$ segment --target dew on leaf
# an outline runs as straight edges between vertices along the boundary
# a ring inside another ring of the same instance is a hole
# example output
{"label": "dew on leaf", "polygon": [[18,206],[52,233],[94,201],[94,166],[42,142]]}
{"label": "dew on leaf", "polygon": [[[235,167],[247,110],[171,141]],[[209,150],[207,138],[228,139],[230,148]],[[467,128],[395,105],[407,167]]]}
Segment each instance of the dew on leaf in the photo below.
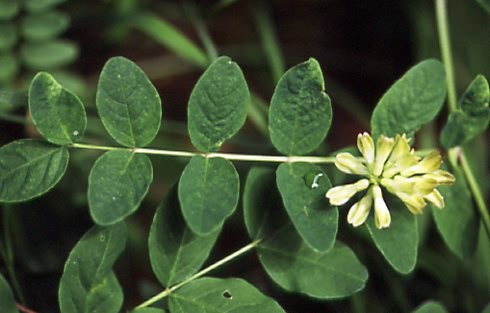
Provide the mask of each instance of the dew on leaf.
{"label": "dew on leaf", "polygon": [[105,240],[105,236],[104,235],[100,235],[99,240],[102,242],[106,241]]}
{"label": "dew on leaf", "polygon": [[74,130],[76,131],[73,131],[72,135],[73,133],[73,136],[78,136],[79,135],[79,131],[78,130]]}
{"label": "dew on leaf", "polygon": [[116,199],[115,195],[114,197],[113,195],[112,200],[115,201]]}
{"label": "dew on leaf", "polygon": [[232,299],[232,295],[230,291],[229,290],[225,290],[222,295],[225,299],[231,300]]}
{"label": "dew on leaf", "polygon": [[319,187],[319,179],[325,175],[322,173],[307,173],[304,177],[305,184],[309,187],[309,188],[314,189]]}

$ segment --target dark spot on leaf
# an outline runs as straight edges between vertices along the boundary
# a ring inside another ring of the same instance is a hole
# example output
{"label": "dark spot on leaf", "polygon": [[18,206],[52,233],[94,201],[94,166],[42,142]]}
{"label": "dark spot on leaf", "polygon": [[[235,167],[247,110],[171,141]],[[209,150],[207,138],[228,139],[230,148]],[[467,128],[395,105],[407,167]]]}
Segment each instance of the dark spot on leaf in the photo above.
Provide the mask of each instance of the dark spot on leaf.
{"label": "dark spot on leaf", "polygon": [[225,299],[231,300],[232,299],[232,295],[229,290],[225,290],[222,295]]}

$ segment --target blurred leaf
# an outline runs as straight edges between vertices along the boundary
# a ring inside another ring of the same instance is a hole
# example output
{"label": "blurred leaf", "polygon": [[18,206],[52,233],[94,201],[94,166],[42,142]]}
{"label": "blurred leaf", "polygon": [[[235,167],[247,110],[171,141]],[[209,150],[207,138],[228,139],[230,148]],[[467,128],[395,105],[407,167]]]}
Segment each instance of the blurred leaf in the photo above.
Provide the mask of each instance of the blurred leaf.
{"label": "blurred leaf", "polygon": [[144,154],[138,154],[128,151],[115,150],[106,152],[98,158],[90,172],[88,187],[88,201],[92,218],[98,225],[110,225],[120,221],[137,210],[146,194],[153,179],[153,173],[152,164],[149,158]]}
{"label": "blurred leaf", "polygon": [[37,12],[44,11],[48,9],[66,1],[67,0],[24,0],[24,5],[27,11],[32,12]]}
{"label": "blurred leaf", "polygon": [[377,229],[374,222],[374,212],[371,212],[366,224],[371,235],[377,247],[391,266],[397,271],[403,274],[410,273],[415,267],[417,259],[418,238],[417,221],[416,217],[411,213],[400,200],[391,197],[387,199],[387,205],[390,211],[391,217],[391,225],[387,228],[381,229]]}
{"label": "blurred leaf", "polygon": [[19,11],[20,7],[20,1],[18,0],[0,0],[0,20],[7,20],[11,19],[15,17]]}
{"label": "blurred leaf", "polygon": [[490,313],[490,302],[484,309],[482,312],[483,313]]}
{"label": "blurred leaf", "polygon": [[0,23],[0,52],[3,52],[8,51],[14,47],[17,41],[17,37],[16,30],[14,24],[10,23]]}
{"label": "blurred leaf", "polygon": [[69,15],[63,12],[53,10],[39,14],[27,15],[22,19],[21,26],[21,30],[24,37],[30,41],[45,41],[53,38],[64,32],[68,27],[70,23]]}
{"label": "blurred leaf", "polygon": [[26,66],[32,70],[49,70],[67,65],[75,60],[78,56],[79,51],[77,45],[72,42],[64,40],[54,40],[49,42],[33,44],[35,43],[25,44],[21,47],[21,55]]}
{"label": "blurred leaf", "polygon": [[68,163],[69,155],[67,148],[57,146],[41,141],[29,139],[22,139],[10,143],[0,148],[0,202],[16,202],[25,201],[41,195],[50,190],[61,178],[64,174]]}
{"label": "blurred leaf", "polygon": [[188,112],[188,129],[191,140],[194,146],[201,151],[205,152],[209,152],[218,150],[225,140],[230,138],[237,133],[244,123],[247,115],[248,107],[250,103],[250,96],[247,84],[241,70],[237,64],[233,62],[227,57],[218,57],[208,68],[200,78],[194,88],[189,99]]}
{"label": "blurred leaf", "polygon": [[49,74],[45,72],[41,72],[36,75],[32,81],[29,90],[29,109],[33,122],[38,130],[49,142],[60,145],[66,145],[80,140],[85,131],[87,120],[85,110],[83,104],[77,96],[62,86]]}
{"label": "blurred leaf", "polygon": [[137,14],[129,21],[132,26],[146,34],[150,37],[181,57],[198,66],[203,68],[209,65],[209,61],[205,53],[176,28],[164,20],[160,17],[148,12]]}
{"label": "blurred leaf", "polygon": [[490,99],[490,94],[489,85],[486,79],[483,75],[477,75],[468,87],[459,101],[458,107],[458,111],[450,113],[448,120],[441,133],[440,138],[441,144],[448,149],[452,147],[464,144],[484,131],[488,126],[490,119],[490,109],[488,108]]}
{"label": "blurred leaf", "polygon": [[486,109],[489,107],[490,95],[490,90],[488,82],[483,75],[477,75],[476,77],[470,84],[459,101],[459,105],[464,112],[470,114],[474,114],[478,115],[481,111]]}
{"label": "blurred leaf", "polygon": [[437,188],[444,198],[445,206],[442,210],[432,206],[432,211],[436,224],[438,230],[450,250],[462,259],[472,256],[475,251],[478,240],[478,233],[480,221],[464,176],[460,170],[453,170],[452,172],[456,179],[455,183],[450,186],[442,186]]}
{"label": "blurred leaf", "polygon": [[275,186],[274,172],[268,168],[255,167],[251,169],[246,181],[244,191],[244,211],[245,223],[250,236],[255,240],[263,240],[257,247],[257,252],[263,266],[271,278],[284,289],[293,292],[299,292],[316,298],[327,299],[346,297],[364,288],[368,275],[367,271],[348,247],[338,241],[327,253],[318,253],[305,244],[289,221],[280,204]]}
{"label": "blurred leaf", "polygon": [[114,263],[125,248],[127,233],[126,226],[122,223],[107,227],[95,226],[84,235],[73,249],[70,254],[65,264],[64,270],[61,278],[59,290],[59,300],[61,313],[94,313],[98,312],[111,313],[117,313],[121,308],[123,301],[123,293],[116,276],[112,270]]}
{"label": "blurred leaf", "polygon": [[320,252],[324,252],[333,247],[337,233],[338,219],[338,211],[337,207],[331,206],[325,198],[325,193],[331,186],[329,179],[321,168],[313,164],[307,163],[283,163],[278,168],[276,173],[277,177],[277,184],[283,199],[284,205],[296,229],[308,246],[314,250]]}
{"label": "blurred leaf", "polygon": [[448,120],[441,132],[440,139],[442,146],[448,149],[466,143],[487,129],[490,119],[490,109],[486,109],[478,114],[470,115],[462,111],[458,111],[450,113]]}
{"label": "blurred leaf", "polygon": [[406,72],[383,96],[377,105],[371,117],[371,129],[373,137],[376,138],[382,135],[393,137],[398,134],[406,133],[409,138],[422,125],[432,120],[440,110],[444,102],[446,95],[446,82],[444,66],[438,60],[427,60],[419,63]]}
{"label": "blurred leaf", "polygon": [[116,141],[122,145],[130,147],[143,147],[149,144],[155,137],[159,130],[162,117],[161,101],[158,92],[143,71],[133,62],[123,57],[113,57],[105,65],[100,75],[97,91],[96,102],[98,113],[105,127],[109,133]]}
{"label": "blurred leaf", "polygon": [[415,309],[412,313],[447,313],[446,309],[439,303],[437,302],[431,301],[427,301]]}
{"label": "blurred leaf", "polygon": [[300,155],[309,153],[318,147],[325,138],[330,127],[332,116],[330,97],[324,92],[325,87],[322,72],[319,63],[311,57],[308,61],[297,65],[287,71],[279,81],[272,97],[269,115],[269,130],[272,142],[276,149],[280,152],[287,155]]}
{"label": "blurred leaf", "polygon": [[18,71],[18,63],[16,58],[13,54],[7,53],[9,54],[0,54],[0,83],[7,82],[15,77],[15,76]]}
{"label": "blurred leaf", "polygon": [[14,296],[7,282],[1,274],[0,275],[0,312],[5,313],[19,313]]}
{"label": "blurred leaf", "polygon": [[219,230],[211,233],[205,236],[199,236],[193,233],[188,227],[183,219],[178,200],[176,188],[173,188],[167,195],[156,211],[150,230],[149,241],[149,249],[151,264],[154,272],[163,286],[170,287],[174,284],[182,281],[198,271],[208,256],[219,234]]}
{"label": "blurred leaf", "polygon": [[178,194],[183,215],[188,225],[193,232],[199,235],[207,235],[221,228],[225,219],[233,213],[236,208],[239,197],[239,177],[232,163],[225,159],[216,157],[210,158],[197,155],[193,157],[187,165],[180,178],[178,189]]}
{"label": "blurred leaf", "polygon": [[172,313],[206,312],[221,313],[255,313],[259,312],[276,313],[286,313],[276,301],[264,295],[256,288],[244,280],[236,278],[223,279],[209,278],[201,278],[191,282],[175,292],[170,294],[169,308]]}
{"label": "blurred leaf", "polygon": [[490,0],[476,0],[486,12],[490,14]]}

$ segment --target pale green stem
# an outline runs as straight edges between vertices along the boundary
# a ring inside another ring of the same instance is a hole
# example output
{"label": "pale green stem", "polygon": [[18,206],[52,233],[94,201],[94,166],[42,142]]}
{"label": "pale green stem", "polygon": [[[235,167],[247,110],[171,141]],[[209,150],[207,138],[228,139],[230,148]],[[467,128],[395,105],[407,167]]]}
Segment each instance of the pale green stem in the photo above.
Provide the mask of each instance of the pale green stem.
{"label": "pale green stem", "polygon": [[69,146],[73,148],[90,149],[110,151],[111,150],[117,150],[130,151],[136,153],[150,154],[167,156],[184,157],[191,157],[199,155],[210,158],[217,157],[226,158],[224,159],[239,161],[264,162],[279,163],[294,162],[323,163],[335,163],[335,157],[298,156],[280,156],[258,155],[235,154],[227,153],[204,153],[183,151],[165,150],[146,148],[131,148],[107,146],[101,146],[88,144],[74,143]]}
{"label": "pale green stem", "polygon": [[137,309],[149,306],[162,299],[168,296],[173,292],[181,287],[213,270],[234,259],[255,248],[262,240],[256,240],[236,251],[224,258],[209,266],[190,277],[182,282],[171,287],[166,289],[160,293],[149,299],[136,307]]}
{"label": "pale green stem", "polygon": [[485,200],[482,194],[477,181],[472,171],[465,155],[464,151],[461,150],[460,155],[461,165],[471,190],[481,216],[483,224],[484,224],[489,237],[490,237],[490,216],[488,207],[486,205]]}
{"label": "pale green stem", "polygon": [[448,89],[448,103],[450,111],[452,112],[457,110],[457,100],[455,83],[454,76],[454,69],[452,56],[450,39],[449,32],[449,27],[447,9],[447,0],[435,0],[436,10],[437,25],[439,34],[439,39],[441,52],[446,71],[446,77]]}

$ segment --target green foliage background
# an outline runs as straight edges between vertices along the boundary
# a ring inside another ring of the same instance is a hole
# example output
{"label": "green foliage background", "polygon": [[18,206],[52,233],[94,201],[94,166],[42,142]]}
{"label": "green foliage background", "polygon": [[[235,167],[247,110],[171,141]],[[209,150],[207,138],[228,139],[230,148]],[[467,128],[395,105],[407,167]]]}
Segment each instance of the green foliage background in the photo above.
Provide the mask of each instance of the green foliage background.
{"label": "green foliage background", "polygon": [[[67,1],[25,1],[25,9],[1,9],[16,1],[1,0],[0,54],[0,72],[9,70],[0,90],[0,139],[3,152],[18,156],[17,146],[29,143],[36,160],[25,159],[15,169],[42,176],[48,164],[48,179],[35,186],[26,186],[20,179],[2,189],[1,243],[2,257],[0,283],[0,308],[15,312],[6,284],[21,290],[26,304],[40,312],[58,311],[58,284],[61,276],[60,300],[70,294],[90,299],[76,308],[61,300],[62,311],[97,307],[106,296],[104,287],[117,291],[104,312],[128,310],[173,284],[265,234],[275,233],[273,239],[258,244],[256,250],[211,273],[215,278],[202,278],[176,292],[166,303],[172,312],[191,312],[210,303],[233,311],[230,302],[213,302],[225,286],[242,294],[251,308],[260,302],[268,307],[267,312],[289,312],[481,312],[490,299],[490,245],[478,222],[466,183],[456,180],[461,196],[456,198],[449,189],[441,190],[448,204],[443,212],[427,208],[419,218],[400,212],[393,213],[393,228],[379,232],[369,220],[367,228],[353,229],[345,223],[346,210],[329,207],[323,196],[328,187],[347,181],[341,174],[330,175],[333,167],[299,163],[258,167],[217,158],[169,158],[118,151],[70,150],[56,146],[80,142],[141,148],[154,147],[188,151],[299,155],[328,155],[355,142],[356,133],[372,129],[375,136],[385,132],[414,131],[442,110],[444,70],[438,61],[425,61],[409,79],[421,89],[411,95],[391,85],[412,66],[425,59],[440,59],[432,1],[381,1],[376,5],[354,1],[221,1],[199,2],[122,0],[102,2]],[[439,141],[446,148],[464,144],[484,195],[489,195],[488,130],[474,139],[485,127],[469,127],[488,124],[489,108],[465,105],[479,87],[478,74],[490,77],[488,29],[490,24],[486,1],[451,1],[449,7],[458,94],[464,96],[446,126],[445,115],[421,129],[414,141],[419,148],[433,148]],[[311,173],[329,173],[316,189],[308,188],[304,177]],[[44,88],[57,90],[55,100],[70,104],[72,115],[59,111]],[[228,106],[200,124],[202,112],[212,111],[211,104],[221,102]],[[84,258],[96,263],[97,272],[75,266]],[[53,30],[35,27],[43,18],[58,22]],[[36,19],[24,21],[19,12],[43,12]],[[72,41],[81,46],[81,55],[71,68],[65,67],[78,55]],[[48,70],[57,80],[45,73],[38,74],[29,88],[33,70]],[[47,194],[27,203],[11,204],[50,190]],[[407,122],[385,126],[394,114]],[[121,177],[143,182],[143,187],[121,182]],[[62,16],[70,15],[71,25],[63,39],[57,39],[69,25]],[[33,106],[28,117],[28,97],[44,106]],[[449,132],[455,120],[468,127]],[[292,113],[296,116],[300,128],[289,127]],[[283,209],[282,214],[265,216],[266,210]],[[207,290],[211,300],[193,301]],[[17,273],[20,287],[12,285],[11,272]],[[225,80],[212,75],[213,69],[220,74],[229,70]],[[211,219],[203,209],[210,206],[216,208]],[[305,207],[315,218],[301,219]],[[88,254],[83,248],[84,243],[97,248]],[[11,25],[23,25],[12,37]],[[385,111],[399,101],[398,112]],[[63,283],[75,279],[82,281],[80,286]],[[92,228],[92,220],[109,227]],[[324,260],[331,262],[333,268],[323,268]],[[126,116],[113,115],[126,107]],[[255,288],[274,299],[262,298]],[[54,7],[65,13],[55,17]],[[295,253],[280,254],[286,247]],[[54,145],[39,141],[41,135]],[[9,143],[22,137],[36,138]],[[125,217],[127,227],[117,223]],[[184,265],[192,269],[179,274]],[[292,220],[285,228],[279,222]],[[52,69],[65,66],[63,73]],[[114,190],[102,189],[109,184]]]}

